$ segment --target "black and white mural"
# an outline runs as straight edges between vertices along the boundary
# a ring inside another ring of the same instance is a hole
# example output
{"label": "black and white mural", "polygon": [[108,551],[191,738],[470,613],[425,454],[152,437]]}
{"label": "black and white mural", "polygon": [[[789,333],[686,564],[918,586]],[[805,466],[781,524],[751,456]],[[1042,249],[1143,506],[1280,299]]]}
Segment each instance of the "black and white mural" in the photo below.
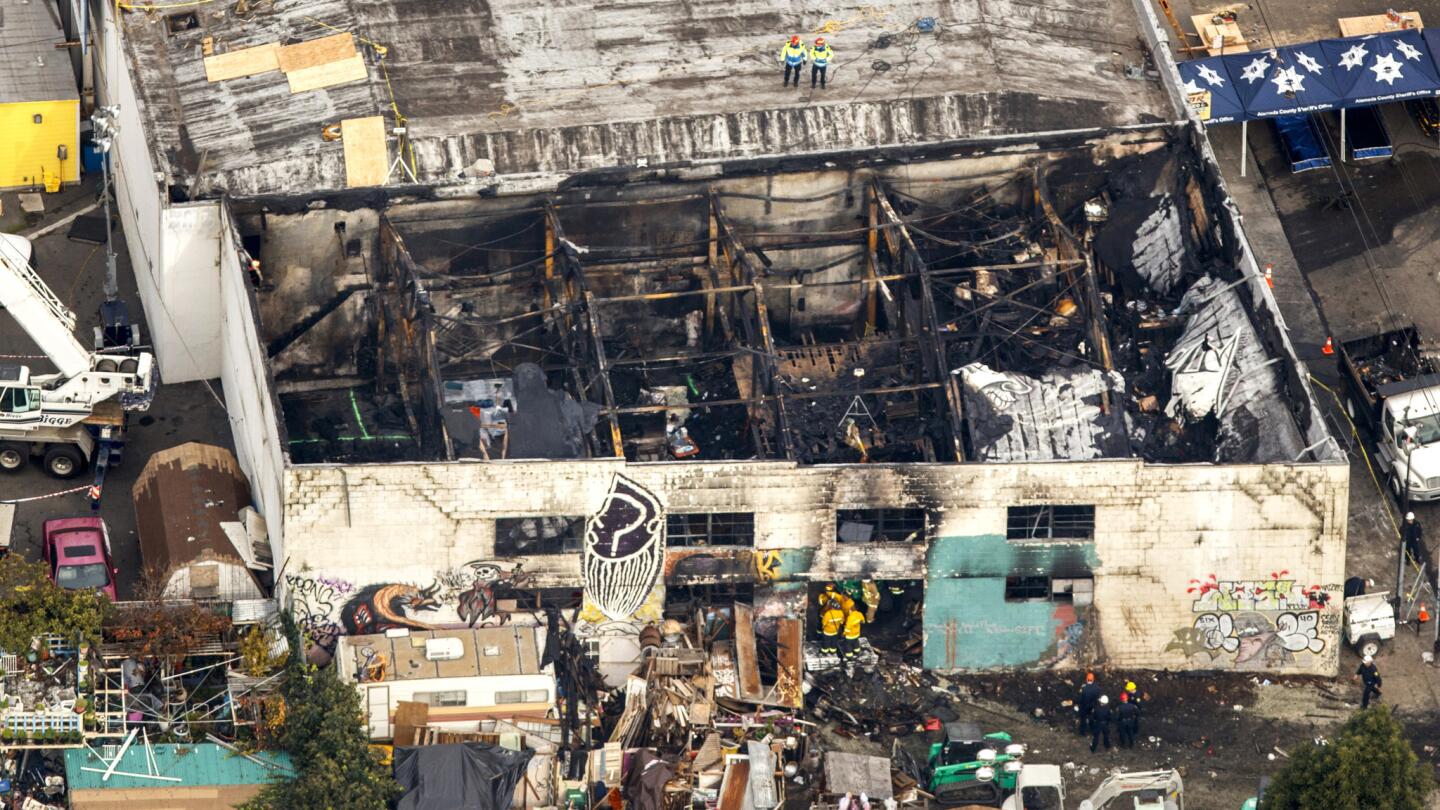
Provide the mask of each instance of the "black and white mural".
{"label": "black and white mural", "polygon": [[583,568],[586,601],[613,621],[630,621],[649,598],[663,570],[665,551],[664,533],[665,521],[661,505],[654,495],[636,483],[616,474],[599,511],[588,518],[584,537]]}

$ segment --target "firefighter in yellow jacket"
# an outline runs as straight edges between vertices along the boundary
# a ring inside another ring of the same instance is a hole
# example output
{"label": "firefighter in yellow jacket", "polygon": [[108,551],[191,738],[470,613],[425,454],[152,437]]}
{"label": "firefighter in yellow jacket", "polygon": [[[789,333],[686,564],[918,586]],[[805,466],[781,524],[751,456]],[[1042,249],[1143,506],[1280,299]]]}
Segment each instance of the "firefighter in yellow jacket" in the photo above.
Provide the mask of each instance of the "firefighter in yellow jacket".
{"label": "firefighter in yellow jacket", "polygon": [[842,611],[848,611],[852,609],[855,603],[853,599],[837,589],[833,583],[827,583],[817,599],[822,612],[831,603],[838,605]]}
{"label": "firefighter in yellow jacket", "polygon": [[820,631],[819,650],[822,655],[836,655],[839,651],[839,639],[846,617],[845,611],[835,602],[831,602],[822,611],[820,618]]}
{"label": "firefighter in yellow jacket", "polygon": [[852,608],[844,615],[844,625],[842,645],[842,656],[847,663],[853,660],[858,651],[862,625],[865,621],[865,615],[862,611]]}

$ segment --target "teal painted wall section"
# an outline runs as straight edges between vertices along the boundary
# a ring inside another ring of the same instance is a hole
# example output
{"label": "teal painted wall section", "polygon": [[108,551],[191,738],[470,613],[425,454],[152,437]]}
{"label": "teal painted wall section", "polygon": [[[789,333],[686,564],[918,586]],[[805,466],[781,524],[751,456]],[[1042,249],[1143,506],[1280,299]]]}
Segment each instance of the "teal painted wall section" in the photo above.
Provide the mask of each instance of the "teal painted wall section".
{"label": "teal painted wall section", "polygon": [[1070,542],[1044,543],[1012,543],[999,534],[941,537],[932,542],[926,555],[929,580],[958,577],[988,577],[1048,573],[1058,576],[1084,575],[1100,564],[1093,543]]}
{"label": "teal painted wall section", "polygon": [[1005,602],[1005,576],[1048,573],[1054,576],[1085,576],[1099,564],[1092,543],[1010,543],[1001,534],[938,538],[930,545],[924,611],[924,667],[932,669],[985,669],[1023,666],[1059,660],[1077,647],[1085,628],[1072,604],[1046,602]]}

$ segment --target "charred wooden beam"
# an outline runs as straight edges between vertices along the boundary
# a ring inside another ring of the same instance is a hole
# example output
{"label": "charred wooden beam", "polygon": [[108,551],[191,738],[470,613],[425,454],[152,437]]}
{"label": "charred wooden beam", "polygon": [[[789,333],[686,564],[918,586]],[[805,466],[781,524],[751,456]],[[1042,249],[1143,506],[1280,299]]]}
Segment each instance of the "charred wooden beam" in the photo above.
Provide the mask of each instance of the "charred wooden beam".
{"label": "charred wooden beam", "polygon": [[888,227],[885,231],[890,246],[901,261],[904,273],[917,279],[921,295],[921,311],[920,338],[927,351],[927,365],[932,382],[938,383],[944,390],[947,414],[955,458],[964,461],[961,397],[956,375],[951,374],[946,361],[945,348],[927,266],[915,245],[908,228],[895,211],[889,200],[882,180],[876,175],[872,180],[871,195]]}
{"label": "charred wooden beam", "polygon": [[[734,285],[749,284],[754,300],[753,309],[737,306],[750,348],[761,350],[762,354],[754,367],[760,372],[759,389],[770,395],[775,393],[777,370],[775,359],[775,347],[764,298],[764,289],[743,244],[726,218],[716,193],[712,187],[710,193],[712,215],[716,224],[718,241],[735,278]],[[795,460],[794,437],[790,429],[788,413],[784,400],[774,400],[774,410],[785,456],[789,460]]]}
{"label": "charred wooden beam", "polygon": [[[551,235],[559,245],[564,271],[562,287],[568,304],[577,294],[590,338],[596,372],[593,382],[598,383],[607,409],[614,409],[616,405],[600,325],[593,306],[594,295],[588,288],[583,267],[573,246],[566,240],[555,207],[546,204],[547,235]],[[613,456],[624,459],[624,447],[618,417],[613,411],[608,413]]]}

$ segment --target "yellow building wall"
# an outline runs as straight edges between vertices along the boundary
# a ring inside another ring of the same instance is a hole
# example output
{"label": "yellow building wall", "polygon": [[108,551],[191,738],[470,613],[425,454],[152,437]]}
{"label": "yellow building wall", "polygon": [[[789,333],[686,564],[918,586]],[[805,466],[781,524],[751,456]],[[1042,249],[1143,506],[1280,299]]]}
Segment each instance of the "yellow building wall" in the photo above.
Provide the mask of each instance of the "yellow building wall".
{"label": "yellow building wall", "polygon": [[[79,182],[81,162],[78,140],[79,100],[12,103],[0,104],[0,188],[31,186],[43,186],[45,179],[59,175],[64,183]],[[63,161],[58,158],[58,148],[63,145],[67,156]],[[36,114],[41,115],[41,124],[33,123]]]}

